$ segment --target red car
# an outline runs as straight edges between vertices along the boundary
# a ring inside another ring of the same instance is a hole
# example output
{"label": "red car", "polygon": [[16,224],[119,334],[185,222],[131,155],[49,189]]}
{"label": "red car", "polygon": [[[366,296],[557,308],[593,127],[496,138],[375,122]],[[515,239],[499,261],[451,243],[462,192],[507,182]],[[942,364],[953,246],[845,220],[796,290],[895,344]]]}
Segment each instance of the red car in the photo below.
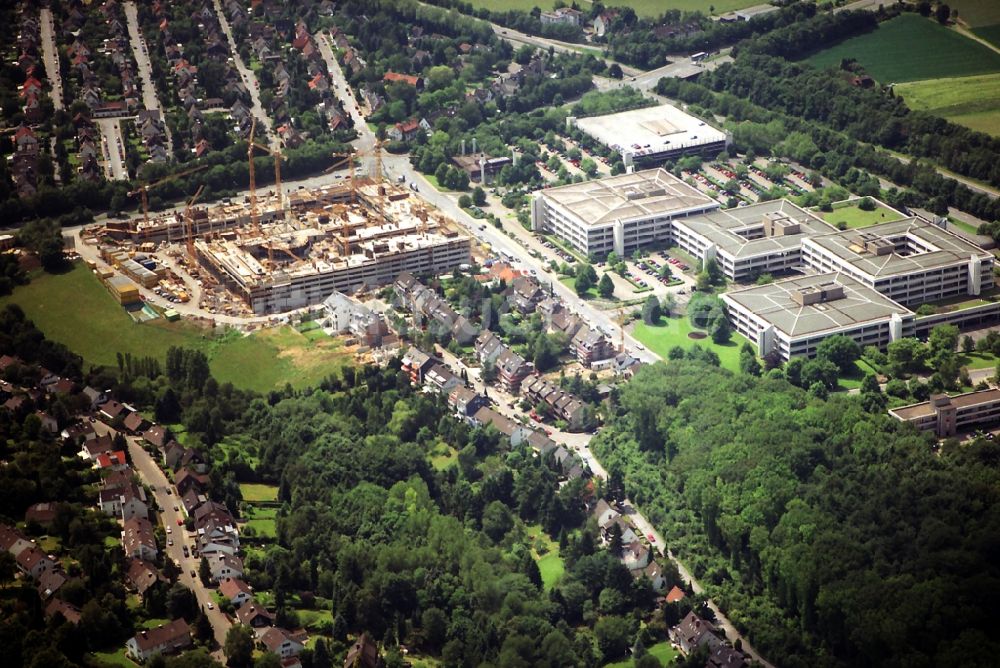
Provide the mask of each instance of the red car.
{"label": "red car", "polygon": [[656,543],[656,539],[655,538],[652,534],[648,534],[647,536],[648,540],[652,543]]}

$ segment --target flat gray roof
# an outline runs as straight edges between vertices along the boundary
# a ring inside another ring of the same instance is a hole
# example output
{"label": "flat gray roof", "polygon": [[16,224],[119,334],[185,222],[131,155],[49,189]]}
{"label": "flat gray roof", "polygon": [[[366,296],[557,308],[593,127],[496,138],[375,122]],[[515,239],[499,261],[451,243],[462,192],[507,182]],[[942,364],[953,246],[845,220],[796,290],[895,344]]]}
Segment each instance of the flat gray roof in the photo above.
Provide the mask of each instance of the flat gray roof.
{"label": "flat gray roof", "polygon": [[[823,249],[854,266],[857,270],[874,278],[891,275],[914,273],[948,266],[967,261],[974,255],[982,259],[989,259],[991,255],[975,244],[948,231],[914,217],[909,217],[897,221],[879,224],[872,227],[852,230],[811,238],[807,242]],[[857,242],[861,234],[868,234],[892,241],[898,249],[907,246],[912,248],[906,256],[895,252],[879,255],[866,251],[863,245]]]}
{"label": "flat gray roof", "polygon": [[542,190],[541,195],[560,205],[573,214],[587,227],[598,227],[608,225],[619,219],[624,221],[720,206],[717,202],[663,169],[646,170]]}
{"label": "flat gray roof", "polygon": [[601,116],[576,119],[577,127],[612,149],[632,153],[638,159],[667,151],[694,147],[726,141],[726,134],[697,118],[671,105],[661,105]]}
{"label": "flat gray roof", "polygon": [[[767,285],[749,287],[723,294],[723,299],[734,303],[746,309],[784,333],[792,339],[815,335],[828,331],[854,328],[861,325],[885,320],[894,314],[912,315],[911,311],[861,283],[841,273],[827,273],[781,280]],[[794,301],[793,295],[801,289],[817,286],[825,283],[836,283],[844,288],[844,297],[826,302],[803,306]]]}
{"label": "flat gray roof", "polygon": [[[764,202],[748,206],[715,211],[672,221],[675,226],[684,228],[707,239],[719,249],[737,258],[746,257],[796,248],[802,244],[803,239],[809,236],[830,234],[836,232],[836,228],[791,202],[783,199]],[[788,217],[800,224],[800,233],[791,235],[749,239],[739,233],[757,227],[762,227],[765,214],[777,213]]]}

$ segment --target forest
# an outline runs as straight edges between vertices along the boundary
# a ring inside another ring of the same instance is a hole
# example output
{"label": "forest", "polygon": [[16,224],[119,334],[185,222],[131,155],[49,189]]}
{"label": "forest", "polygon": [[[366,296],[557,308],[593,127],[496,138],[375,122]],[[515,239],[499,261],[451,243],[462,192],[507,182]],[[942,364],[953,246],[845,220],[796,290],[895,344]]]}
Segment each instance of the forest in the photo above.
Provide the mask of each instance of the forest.
{"label": "forest", "polygon": [[780,666],[993,666],[1000,643],[994,621],[1000,614],[997,596],[1000,591],[1000,448],[986,438],[963,444],[949,440],[937,453],[930,438],[878,411],[866,412],[860,398],[836,393],[825,399],[791,385],[781,374],[735,374],[700,362],[678,359],[667,365],[645,366],[622,391],[617,415],[595,440],[593,449],[612,475],[623,477],[626,491],[664,532],[666,541],[768,660]]}

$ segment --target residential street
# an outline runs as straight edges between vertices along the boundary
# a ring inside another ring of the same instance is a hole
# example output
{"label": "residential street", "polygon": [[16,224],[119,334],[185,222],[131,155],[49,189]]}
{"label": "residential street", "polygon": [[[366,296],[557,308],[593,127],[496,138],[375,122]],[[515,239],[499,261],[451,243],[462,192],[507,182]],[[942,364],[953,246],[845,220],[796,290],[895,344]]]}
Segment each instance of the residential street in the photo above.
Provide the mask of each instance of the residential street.
{"label": "residential street", "polygon": [[101,133],[103,150],[106,161],[106,172],[110,180],[128,180],[128,174],[124,161],[121,130],[118,118],[100,118],[95,121]]}
{"label": "residential street", "polygon": [[[194,543],[183,527],[183,512],[174,508],[180,508],[180,502],[166,477],[150,454],[144,450],[139,437],[127,437],[129,453],[134,468],[145,485],[155,490],[154,494],[157,504],[161,508],[160,519],[168,533],[167,538],[173,540],[174,545],[166,547],[166,556],[180,564],[181,570],[179,581],[193,591],[213,626],[216,640],[221,648],[214,653],[217,659],[224,661],[221,649],[224,645],[225,637],[231,624],[227,617],[213,604],[213,591],[203,586],[197,575],[199,560],[195,558],[184,558],[182,545],[187,544],[190,550]],[[117,433],[114,429],[99,421],[94,424],[95,432],[99,435]],[[213,608],[208,610],[208,602],[212,602]],[[196,575],[192,577],[190,571],[195,570]]]}
{"label": "residential street", "polygon": [[47,79],[51,86],[50,94],[54,109],[58,111],[64,108],[61,76],[54,35],[54,26],[52,12],[48,7],[43,7],[40,11],[40,17],[39,24],[42,44],[43,58]]}
{"label": "residential street", "polygon": [[[129,34],[131,47],[138,66],[142,95],[143,104],[146,110],[162,110],[153,81],[151,64],[148,55],[147,45],[142,36],[139,26],[136,6],[134,0],[127,0],[123,5]],[[167,135],[167,151],[172,154],[173,150],[169,127],[164,122],[164,128]]]}
{"label": "residential street", "polygon": [[[244,64],[239,52],[230,26],[221,5],[220,0],[213,0],[214,8],[220,25],[228,40],[234,63],[240,73],[244,83],[247,87],[252,101],[251,112],[264,127],[259,128],[265,132],[268,145],[273,149],[277,149],[280,145],[272,127],[271,118],[261,105],[259,91],[259,83],[254,73]],[[264,138],[259,133],[255,136],[255,140],[259,141]]]}

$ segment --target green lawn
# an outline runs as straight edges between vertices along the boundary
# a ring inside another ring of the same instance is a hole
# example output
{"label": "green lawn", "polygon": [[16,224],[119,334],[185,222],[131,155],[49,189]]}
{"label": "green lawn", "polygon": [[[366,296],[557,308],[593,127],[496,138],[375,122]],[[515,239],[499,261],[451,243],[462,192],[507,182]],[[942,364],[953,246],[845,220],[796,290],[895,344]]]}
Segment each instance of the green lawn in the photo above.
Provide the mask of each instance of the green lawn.
{"label": "green lawn", "polygon": [[61,541],[59,537],[47,535],[39,539],[37,542],[40,548],[47,554],[55,554],[61,550]]}
{"label": "green lawn", "polygon": [[151,618],[139,623],[139,628],[147,630],[155,628],[162,625],[170,623],[171,620],[166,618]]}
{"label": "green lawn", "polygon": [[456,463],[458,459],[457,451],[452,447],[445,444],[439,444],[431,454],[431,464],[435,470],[442,471],[450,467]]}
{"label": "green lawn", "polygon": [[277,508],[267,507],[251,506],[247,513],[247,519],[244,526],[252,527],[258,536],[266,538],[272,538],[276,537],[276,522]]}
{"label": "green lawn", "polygon": [[333,620],[333,616],[331,610],[309,610],[297,609],[296,612],[303,627],[310,631],[316,632],[324,630],[332,624]]}
{"label": "green lawn", "polygon": [[962,353],[958,358],[961,366],[968,367],[970,370],[995,368],[999,359],[990,353],[981,353],[975,352],[968,354]]}
{"label": "green lawn", "polygon": [[866,374],[877,374],[876,370],[863,360],[856,360],[854,364],[855,368],[853,372],[839,378],[838,387],[839,390],[850,390],[860,388],[862,382]]}
{"label": "green lawn", "polygon": [[263,392],[281,388],[288,382],[298,389],[314,386],[337,368],[354,362],[352,356],[344,351],[340,340],[326,337],[313,343],[290,327],[262,330],[248,337],[232,332],[220,338],[185,321],[169,323],[162,318],[139,325],[117,304],[93,273],[82,263],[77,263],[71,271],[57,275],[35,272],[29,285],[18,287],[12,295],[0,299],[0,308],[9,303],[17,303],[49,339],[65,344],[92,365],[117,366],[116,352],[130,352],[136,356],[151,356],[165,361],[167,349],[174,345],[202,350],[208,355],[213,375],[221,382],[230,382],[239,387]]}
{"label": "green lawn", "polygon": [[902,84],[895,87],[895,93],[903,98],[911,109],[926,111],[972,129],[996,136],[1000,136],[1000,73],[973,76],[924,80]]}
{"label": "green lawn", "polygon": [[840,222],[845,222],[848,228],[861,228],[871,226],[883,222],[887,222],[900,219],[898,215],[885,208],[878,206],[874,211],[864,211],[856,205],[849,205],[834,209],[832,212],[825,212],[819,213],[826,222],[835,225]]}
{"label": "green lawn", "polygon": [[138,665],[126,656],[126,651],[124,646],[121,648],[113,651],[101,652],[96,652],[88,655],[94,659],[96,665],[121,666],[128,668],[134,668]]}
{"label": "green lawn", "polygon": [[948,77],[959,77],[1000,72],[1000,55],[986,47],[938,24],[933,19],[926,19],[914,14],[904,14],[885,23],[873,32],[846,40],[809,58],[808,62],[819,67],[838,67],[843,58],[854,58],[874,77],[884,83],[896,83]]}
{"label": "green lawn", "polygon": [[[758,0],[713,0],[709,3],[702,0],[615,0],[613,6],[632,7],[638,15],[646,17],[656,17],[669,9],[678,9],[684,11],[692,11],[699,10],[707,14],[710,6],[714,6],[716,15],[760,4]],[[492,10],[520,10],[529,13],[535,6],[547,12],[552,9],[553,5],[552,1],[538,0],[507,0],[499,5],[495,2],[488,0],[467,0],[474,8],[486,8]],[[590,3],[581,3],[581,9],[585,12],[589,11]]]}
{"label": "green lawn", "polygon": [[[584,299],[589,300],[600,298],[596,288],[593,286],[587,290],[585,294],[580,296]],[[559,281],[575,292],[575,277],[560,277]]]}
{"label": "green lawn", "polygon": [[277,501],[278,487],[274,485],[269,485],[254,483],[240,483],[239,487],[244,501],[251,503],[256,502],[270,502]]}
{"label": "green lawn", "polygon": [[547,590],[552,588],[561,578],[565,570],[565,565],[559,553],[559,545],[549,535],[544,532],[539,524],[525,526],[525,530],[532,546],[532,555],[535,559],[539,568],[544,588]]}
{"label": "green lawn", "polygon": [[[669,666],[674,662],[675,658],[679,656],[677,651],[673,649],[669,641],[664,641],[647,648],[647,652],[657,658],[663,666]],[[632,668],[635,664],[634,660],[630,658],[625,660],[607,664],[606,663],[605,668]]]}
{"label": "green lawn", "polygon": [[729,342],[722,345],[715,344],[710,337],[698,340],[687,337],[690,332],[695,331],[686,317],[663,320],[657,325],[647,325],[641,322],[636,323],[632,335],[652,351],[666,360],[669,350],[676,345],[689,350],[696,344],[715,351],[719,356],[722,367],[735,371],[739,369],[739,349],[747,339],[734,332]]}

